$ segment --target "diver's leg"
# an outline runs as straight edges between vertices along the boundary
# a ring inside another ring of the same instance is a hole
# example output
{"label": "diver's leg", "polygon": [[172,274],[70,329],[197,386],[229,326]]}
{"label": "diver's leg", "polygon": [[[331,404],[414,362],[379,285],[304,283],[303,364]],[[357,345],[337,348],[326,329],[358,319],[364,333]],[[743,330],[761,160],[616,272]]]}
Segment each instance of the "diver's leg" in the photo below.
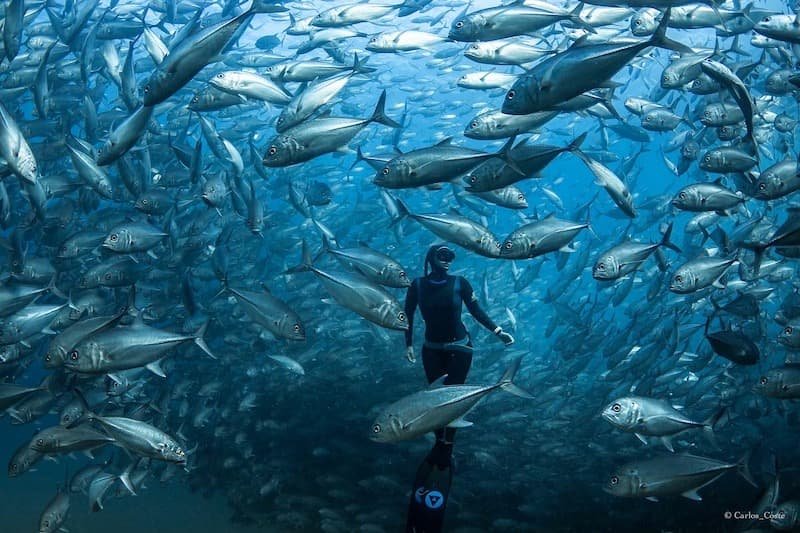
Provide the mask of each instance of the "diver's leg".
{"label": "diver's leg", "polygon": [[[446,503],[452,478],[452,472],[446,466],[438,467],[439,459],[444,453],[444,440],[445,428],[441,428],[435,431],[437,439],[433,449],[418,467],[412,488],[412,492],[409,504],[406,528],[406,533],[437,533],[442,531]],[[423,364],[428,382],[431,383],[446,373],[447,369],[446,365],[448,353],[424,348],[422,352]]]}
{"label": "diver's leg", "polygon": [[[427,380],[429,384],[437,380],[447,372],[447,364],[449,357],[449,353],[427,348],[423,346],[422,351],[422,361]],[[435,431],[437,442],[444,439],[444,428],[440,428]]]}
{"label": "diver's leg", "polygon": [[[445,380],[445,384],[450,385],[461,384],[465,383],[467,375],[471,366],[472,358],[472,351],[454,351],[448,353],[446,371],[448,376]],[[456,428],[450,427],[446,427],[442,436],[442,452],[440,460],[438,464],[448,466],[450,465]],[[440,438],[437,434],[437,444]]]}

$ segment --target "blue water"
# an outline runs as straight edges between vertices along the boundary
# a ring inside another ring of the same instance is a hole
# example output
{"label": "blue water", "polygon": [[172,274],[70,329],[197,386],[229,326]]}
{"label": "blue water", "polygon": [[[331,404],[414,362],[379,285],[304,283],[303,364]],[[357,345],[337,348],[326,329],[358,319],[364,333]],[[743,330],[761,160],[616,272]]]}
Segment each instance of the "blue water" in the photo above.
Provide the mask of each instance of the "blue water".
{"label": "blue water", "polygon": [[[200,228],[209,255],[224,224],[233,222],[228,271],[232,285],[257,290],[261,281],[301,315],[309,338],[300,344],[276,340],[252,324],[232,298],[214,298],[220,287],[207,257],[192,264],[192,282],[198,306],[211,320],[205,339],[219,360],[212,360],[194,348],[179,348],[167,359],[167,380],[144,373],[143,398],[155,400],[188,383],[187,396],[170,398],[159,428],[174,434],[180,429],[191,455],[189,473],[170,466],[171,479],[161,482],[164,466],[156,464],[136,497],[107,498],[103,512],[90,513],[85,495],[74,494],[66,526],[72,533],[103,532],[402,531],[413,474],[432,444],[429,438],[385,446],[368,441],[369,426],[382,407],[425,386],[421,363],[407,363],[402,333],[379,328],[334,302],[312,273],[281,275],[300,261],[300,240],[307,240],[315,255],[322,242],[316,227],[289,204],[286,183],[320,180],[334,191],[331,205],[314,208],[314,218],[332,229],[341,245],[364,243],[397,259],[412,277],[421,276],[424,252],[439,239],[413,221],[403,221],[403,238],[395,236],[370,168],[363,162],[350,169],[355,153],[326,155],[286,169],[267,169],[269,182],[257,177],[249,153],[249,136],[263,156],[280,108],[250,103],[238,109],[203,113],[245,159],[244,180],[253,184],[267,220],[263,238],[250,233],[228,198],[218,210],[202,207],[177,223],[177,233],[186,236],[190,220],[208,219]],[[603,407],[645,379],[677,367],[678,352],[710,353],[701,331],[710,307],[706,300],[695,306],[663,288],[651,303],[644,298],[658,272],[653,258],[637,273],[633,291],[616,307],[608,301],[620,285],[600,285],[589,271],[598,255],[627,236],[643,242],[659,240],[660,223],[675,221],[673,240],[687,250],[686,257],[667,252],[670,273],[701,248],[683,229],[692,214],[654,209],[691,182],[717,179],[693,168],[678,178],[664,164],[661,149],[675,133],[655,133],[626,177],[621,162],[639,152],[640,145],[601,131],[597,117],[571,114],[549,122],[531,141],[561,146],[587,131],[586,151],[605,149],[619,158],[605,164],[628,182],[640,213],[631,226],[582,163],[570,154],[561,155],[535,179],[518,183],[530,206],[521,214],[490,205],[483,222],[500,240],[532,216],[568,218],[599,191],[589,218],[595,235],[582,231],[562,271],[556,255],[517,262],[519,268],[544,260],[540,274],[526,289],[515,293],[511,263],[458,249],[452,272],[469,279],[490,317],[514,334],[517,344],[507,349],[464,313],[476,347],[469,383],[494,383],[515,355],[526,357],[515,381],[537,397],[530,402],[501,393],[491,396],[469,416],[475,426],[458,431],[455,448],[456,474],[446,519],[447,531],[608,531],[736,531],[742,524],[724,518],[726,511],[749,511],[761,492],[732,473],[702,490],[703,503],[672,496],[657,502],[612,497],[601,488],[618,465],[669,453],[657,442],[645,447],[632,435],[617,431],[599,417]],[[797,264],[788,260],[791,278],[762,283],[776,291],[762,306],[764,329],[755,339],[763,358],[755,367],[738,367],[717,355],[693,374],[703,388],[686,411],[701,417],[723,403],[731,416],[717,433],[720,450],[713,450],[696,434],[680,435],[675,449],[735,462],[750,451],[750,466],[762,488],[770,482],[771,457],[776,457],[781,478],[781,502],[799,498],[798,403],[763,397],[749,391],[760,375],[793,354],[775,341],[782,327],[772,319],[784,297],[793,290]],[[465,125],[478,111],[501,106],[504,90],[474,91],[455,86],[460,75],[475,70],[521,73],[517,67],[480,65],[462,57],[462,44],[439,43],[430,50],[390,55],[364,52],[365,36],[343,40],[342,50],[367,58],[377,73],[354,77],[333,107],[333,116],[368,117],[382,88],[387,90],[387,115],[399,120],[405,103],[409,115],[397,145],[404,153],[452,136],[456,144],[494,152],[504,141],[472,141],[461,136]],[[82,454],[43,462],[20,478],[0,477],[0,533],[36,530],[39,514],[65,478],[90,461]],[[108,171],[118,199],[102,200],[89,191],[60,234],[35,221],[25,237],[28,257],[53,258],[53,246],[74,231],[106,227],[115,214],[140,219],[114,165]],[[231,66],[208,66],[153,114],[163,133],[151,135],[150,166],[168,183],[186,176],[167,147],[167,128],[177,137],[190,125],[182,144],[191,147],[203,134],[183,106],[216,73]],[[673,53],[654,49],[616,75],[615,106],[632,125],[640,122],[622,106],[631,95],[657,99],[698,126],[693,110],[707,100],[684,91],[660,95],[659,76]],[[181,301],[181,271],[168,261],[166,246],[157,260],[141,259],[158,273],[137,287],[137,304],[158,316],[150,325],[170,331],[195,331]],[[609,382],[604,374],[612,368],[602,349],[632,330],[643,336],[622,341],[622,351],[653,341],[652,332],[676,328],[675,309],[685,336],[675,353],[665,353]],[[61,143],[66,132],[84,138],[83,112],[55,109],[69,124],[50,138],[27,135],[44,175],[77,177]],[[443,36],[464,4],[433,1],[423,14],[357,25],[367,35],[399,28],[422,29]],[[275,34],[282,42],[272,52],[290,58],[306,36],[286,36],[287,14],[258,15],[238,43],[249,51],[258,37]],[[448,183],[441,190],[391,190],[416,213],[448,212],[452,208],[476,221],[482,216],[458,204]],[[588,266],[556,301],[589,322],[593,345],[578,342],[584,336],[545,295],[563,279],[586,246],[592,250]],[[38,430],[59,423],[54,412],[22,427],[0,419],[0,457],[7,457]],[[391,129],[371,124],[347,146],[369,155],[390,153],[396,140]],[[13,175],[3,180],[11,195],[14,227],[21,228],[32,210]],[[115,85],[91,74],[98,112],[122,107]],[[5,102],[20,125],[37,125],[30,91]],[[671,38],[699,47],[714,48],[713,30],[669,31]],[[58,284],[66,293],[98,258],[91,257],[62,271]],[[15,382],[34,386],[46,374],[35,352]],[[136,46],[136,82],[141,87],[154,67],[140,40]],[[785,218],[786,200],[774,202],[771,210],[750,199],[751,217],[764,213],[779,225]],[[795,100],[789,95],[761,101],[766,109],[798,118]],[[285,4],[298,20],[334,5],[332,1]],[[305,376],[292,375],[264,355],[288,355],[303,364]],[[772,59],[752,79],[752,95],[762,97],[765,76],[777,67]],[[674,403],[682,403],[688,387],[673,382],[659,390]],[[782,159],[778,134],[767,142],[773,157],[762,157],[761,170]],[[200,202],[198,189],[171,185],[177,199]],[[230,166],[216,160],[204,139],[204,158],[211,174]],[[786,12],[785,2],[758,0],[753,7]],[[250,392],[257,394],[253,410],[238,412],[239,401]],[[755,60],[762,52],[748,44],[750,32],[738,44]],[[537,186],[549,187],[564,203],[561,211]],[[316,263],[327,271],[346,268],[327,257]],[[126,291],[107,291],[106,302],[124,301]],[[418,357],[423,333],[419,314],[414,336]],[[210,2],[203,13],[216,20],[221,7]],[[128,39],[112,41],[123,61]],[[421,17],[445,13],[433,29]],[[47,204],[50,212],[69,203],[56,197]],[[785,135],[791,157],[797,157],[794,137]],[[201,397],[201,386],[218,385],[218,392]],[[549,45],[563,47],[559,25]],[[117,120],[98,129],[100,142]],[[204,408],[212,409],[205,424],[197,421]],[[151,222],[166,229],[166,217],[152,217]],[[0,247],[0,260],[8,265],[10,252]],[[302,58],[329,59],[321,50]],[[474,1],[468,12],[493,5]],[[146,22],[156,24],[160,16],[151,10]],[[404,290],[388,289],[402,303]],[[98,452],[98,463],[109,457],[109,449]],[[3,243],[11,237],[11,226],[2,233]],[[77,202],[79,192],[62,195]],[[735,222],[721,224],[729,234]],[[553,320],[556,332],[544,335]]]}

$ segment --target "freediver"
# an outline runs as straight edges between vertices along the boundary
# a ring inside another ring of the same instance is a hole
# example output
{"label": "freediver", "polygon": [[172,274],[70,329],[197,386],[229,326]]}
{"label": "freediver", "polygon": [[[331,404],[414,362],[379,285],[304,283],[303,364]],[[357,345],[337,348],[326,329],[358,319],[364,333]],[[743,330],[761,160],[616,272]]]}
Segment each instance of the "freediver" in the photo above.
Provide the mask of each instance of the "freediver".
{"label": "freediver", "polygon": [[[507,347],[515,342],[513,336],[497,326],[480,306],[471,284],[463,276],[453,276],[448,274],[456,253],[445,244],[438,244],[430,247],[424,261],[425,276],[414,279],[407,292],[405,303],[405,312],[409,322],[406,332],[406,357],[410,363],[415,363],[416,359],[412,341],[414,313],[419,306],[425,325],[425,338],[422,350],[422,361],[427,380],[429,384],[446,375],[442,385],[464,384],[471,365],[473,348],[470,335],[461,319],[463,303],[474,318],[483,326],[494,333]],[[427,533],[442,531],[445,509],[452,480],[452,455],[455,431],[454,427],[444,427],[435,431],[435,445],[417,469],[409,506],[406,532]]]}

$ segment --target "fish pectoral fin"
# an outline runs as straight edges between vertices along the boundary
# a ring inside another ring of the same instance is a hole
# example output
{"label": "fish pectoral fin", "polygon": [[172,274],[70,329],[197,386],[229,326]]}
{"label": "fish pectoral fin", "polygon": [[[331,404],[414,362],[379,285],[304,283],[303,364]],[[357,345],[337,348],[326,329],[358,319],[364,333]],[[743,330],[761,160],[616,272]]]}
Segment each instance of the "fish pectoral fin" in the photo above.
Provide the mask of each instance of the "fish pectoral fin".
{"label": "fish pectoral fin", "polygon": [[661,441],[663,444],[669,451],[674,453],[674,449],[670,438],[666,436],[662,437],[661,436]]}
{"label": "fish pectoral fin", "polygon": [[697,489],[691,489],[691,490],[681,493],[681,496],[696,501],[702,501],[701,497],[697,491]]}
{"label": "fish pectoral fin", "polygon": [[473,423],[466,420],[462,417],[455,420],[448,424],[447,427],[454,428],[464,428],[469,427],[473,425]]}
{"label": "fish pectoral fin", "polygon": [[645,499],[652,502],[659,502],[659,501],[656,497],[650,496],[648,497],[645,498]]}
{"label": "fish pectoral fin", "polygon": [[642,435],[638,433],[634,433],[635,435],[643,444],[648,445],[648,442],[646,438]]}
{"label": "fish pectoral fin", "polygon": [[159,377],[166,378],[166,375],[163,369],[160,365],[160,360],[148,364],[144,367]]}

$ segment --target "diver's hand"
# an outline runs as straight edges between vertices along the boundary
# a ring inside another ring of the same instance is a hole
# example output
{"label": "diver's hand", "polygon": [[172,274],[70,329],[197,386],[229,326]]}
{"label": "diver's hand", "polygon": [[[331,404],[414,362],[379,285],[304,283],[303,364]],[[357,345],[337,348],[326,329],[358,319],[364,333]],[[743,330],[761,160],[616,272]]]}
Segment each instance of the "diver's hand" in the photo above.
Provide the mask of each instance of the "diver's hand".
{"label": "diver's hand", "polygon": [[500,331],[496,334],[504,344],[505,346],[509,346],[515,342],[515,340],[511,334],[500,329]]}
{"label": "diver's hand", "polygon": [[406,356],[407,360],[411,363],[415,363],[416,360],[413,346],[408,346],[406,350]]}

